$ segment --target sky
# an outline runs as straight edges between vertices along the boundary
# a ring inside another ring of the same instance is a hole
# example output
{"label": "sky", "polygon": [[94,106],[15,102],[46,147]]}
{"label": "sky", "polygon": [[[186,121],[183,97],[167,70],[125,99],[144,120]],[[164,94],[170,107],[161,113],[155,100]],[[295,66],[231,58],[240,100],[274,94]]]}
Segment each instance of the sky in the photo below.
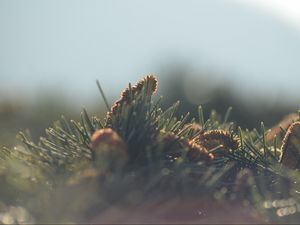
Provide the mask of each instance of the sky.
{"label": "sky", "polygon": [[99,79],[106,93],[114,99],[128,82],[134,82],[146,74],[152,73],[164,77],[164,68],[182,63],[190,68],[191,77],[197,77],[202,71],[213,71],[211,78],[218,84],[224,82],[230,83],[240,94],[249,98],[257,98],[266,92],[275,99],[287,99],[294,97],[300,100],[300,89],[297,85],[300,81],[300,2],[296,0],[187,0],[154,0],[150,1],[130,0],[89,1],[69,0],[54,0],[48,1],[30,0],[24,1],[0,0],[0,99],[16,97],[21,98],[37,98],[46,91],[54,96],[65,96],[76,101],[80,105],[98,94],[94,80]]}
{"label": "sky", "polygon": [[251,5],[256,7],[274,16],[279,18],[281,20],[286,22],[288,26],[293,26],[295,29],[300,30],[300,1],[298,0],[236,0],[236,3]]}

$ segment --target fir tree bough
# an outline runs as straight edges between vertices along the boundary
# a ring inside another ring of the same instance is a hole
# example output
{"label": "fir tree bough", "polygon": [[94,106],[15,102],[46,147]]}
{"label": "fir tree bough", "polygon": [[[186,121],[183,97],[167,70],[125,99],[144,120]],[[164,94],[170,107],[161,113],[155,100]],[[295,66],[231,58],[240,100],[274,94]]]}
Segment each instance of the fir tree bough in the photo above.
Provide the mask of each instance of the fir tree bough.
{"label": "fir tree bough", "polygon": [[104,99],[109,111],[103,120],[95,116],[90,117],[84,108],[79,121],[67,120],[64,116],[45,131],[45,135],[36,144],[24,132],[19,134],[23,144],[12,148],[3,148],[0,153],[1,165],[0,169],[1,189],[0,221],[4,223],[79,222],[89,222],[113,206],[136,209],[147,204],[154,204],[158,201],[169,201],[174,198],[185,199],[207,199],[211,202],[221,203],[226,205],[237,204],[258,215],[259,222],[294,222],[299,219],[300,187],[299,161],[300,157],[300,137],[298,132],[299,122],[291,122],[290,128],[266,131],[262,122],[260,133],[256,130],[243,130],[234,123],[228,121],[230,108],[223,119],[214,110],[206,121],[200,105],[198,109],[199,118],[190,118],[189,113],[178,118],[175,115],[180,103],[177,102],[165,110],[160,107],[161,99],[152,100],[159,84],[154,76],[148,75],[135,85],[131,85],[123,91],[120,98],[110,109],[104,96]]}

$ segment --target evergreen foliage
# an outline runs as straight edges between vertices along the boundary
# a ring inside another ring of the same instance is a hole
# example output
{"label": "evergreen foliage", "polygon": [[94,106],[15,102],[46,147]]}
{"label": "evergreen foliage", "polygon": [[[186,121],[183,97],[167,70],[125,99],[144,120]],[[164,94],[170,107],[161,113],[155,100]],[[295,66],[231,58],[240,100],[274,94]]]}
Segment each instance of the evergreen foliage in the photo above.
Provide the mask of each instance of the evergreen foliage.
{"label": "evergreen foliage", "polygon": [[[134,86],[130,85],[121,95],[120,99],[110,109],[99,83],[99,88],[108,108],[107,116],[102,120],[95,116],[90,117],[84,108],[80,121],[67,120],[63,117],[46,130],[45,134],[38,143],[34,143],[28,134],[19,133],[23,144],[12,148],[3,148],[0,153],[1,165],[0,172],[1,186],[0,193],[1,209],[0,219],[2,223],[43,222],[87,222],[111,205],[139,205],[156,198],[169,199],[174,197],[195,198],[209,197],[212,201],[237,202],[251,210],[258,212],[264,221],[281,222],[295,222],[299,217],[299,181],[300,137],[298,133],[299,122],[289,122],[292,124],[288,131],[283,128],[270,137],[269,133],[276,129],[267,132],[262,122],[260,131],[243,130],[234,123],[229,121],[230,107],[223,118],[213,110],[209,118],[204,119],[202,107],[198,108],[199,118],[190,118],[188,113],[178,119],[175,115],[180,103],[177,102],[164,111],[160,106],[161,98],[155,101],[151,98],[157,89],[157,79],[152,76],[147,76]],[[140,193],[130,200],[126,196],[131,193]]]}

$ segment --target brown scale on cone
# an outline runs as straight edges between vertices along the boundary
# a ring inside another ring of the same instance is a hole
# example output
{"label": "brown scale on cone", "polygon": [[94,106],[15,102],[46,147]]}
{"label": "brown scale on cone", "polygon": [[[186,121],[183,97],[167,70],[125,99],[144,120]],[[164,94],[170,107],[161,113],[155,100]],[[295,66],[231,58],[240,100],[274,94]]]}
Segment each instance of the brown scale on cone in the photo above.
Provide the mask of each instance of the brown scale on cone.
{"label": "brown scale on cone", "polygon": [[[150,96],[154,93],[156,92],[158,83],[157,79],[154,76],[150,75],[151,76],[147,76],[141,80],[134,86],[131,89],[132,96],[135,96],[136,93],[140,93],[146,84],[148,86],[145,88],[146,92],[146,95]],[[123,102],[130,103],[131,99],[130,95],[130,91],[129,88],[127,88],[122,92],[121,97],[121,99],[117,102]]]}
{"label": "brown scale on cone", "polygon": [[96,159],[97,161],[97,156],[100,157],[100,160],[104,160],[105,162],[110,164],[109,167],[112,168],[120,168],[125,165],[128,161],[128,155],[127,146],[126,144],[118,134],[110,128],[105,128],[99,130],[94,133],[91,139],[91,147],[95,153]]}
{"label": "brown scale on cone", "polygon": [[181,139],[176,135],[174,133],[168,132],[169,133],[165,133],[161,134],[163,138],[162,141],[165,145],[166,151],[167,154],[173,158],[177,158],[182,157],[182,152],[183,150],[188,151],[186,155],[189,162],[193,162],[194,163],[202,161],[206,163],[207,164],[211,164],[212,159],[214,158],[213,154],[209,153],[206,149],[197,144],[193,141],[192,140],[188,141],[185,139]]}
{"label": "brown scale on cone", "polygon": [[293,113],[286,116],[276,125],[269,130],[271,131],[266,134],[266,141],[268,142],[272,142],[275,136],[279,136],[281,132],[281,126],[284,129],[288,129],[288,128],[292,123],[298,119],[298,114],[294,113]]}
{"label": "brown scale on cone", "polygon": [[295,169],[299,168],[300,154],[300,122],[294,122],[288,129],[288,130],[283,140],[283,143],[281,149],[282,155],[281,153],[280,162],[286,167],[291,169]]}
{"label": "brown scale on cone", "polygon": [[237,138],[232,136],[228,131],[220,130],[211,130],[203,133],[198,136],[195,140],[196,143],[208,150],[211,150],[219,147],[223,150],[223,154],[218,153],[213,155],[217,156],[221,156],[226,155],[227,152],[228,154],[229,149],[235,150],[239,148],[240,146],[240,140]]}
{"label": "brown scale on cone", "polygon": [[[111,119],[112,115],[116,115],[119,108],[124,104],[130,104],[133,99],[134,101],[134,97],[138,94],[144,89],[145,91],[146,96],[150,96],[154,94],[155,93],[157,89],[158,83],[157,79],[152,75],[148,75],[141,80],[134,86],[130,88],[126,88],[121,94],[121,95],[120,99],[116,101],[112,107],[110,112],[107,113],[107,125],[109,126],[111,123]],[[146,87],[144,86],[147,85]]]}
{"label": "brown scale on cone", "polygon": [[126,145],[118,134],[110,128],[105,128],[97,131],[92,135],[91,142],[91,146],[94,150],[96,148],[101,144],[105,144],[113,146],[118,146],[122,148],[126,147]]}
{"label": "brown scale on cone", "polygon": [[204,162],[209,165],[214,158],[214,156],[213,154],[208,152],[207,149],[191,140],[191,141],[188,142],[189,149],[187,153],[187,157],[190,162]]}

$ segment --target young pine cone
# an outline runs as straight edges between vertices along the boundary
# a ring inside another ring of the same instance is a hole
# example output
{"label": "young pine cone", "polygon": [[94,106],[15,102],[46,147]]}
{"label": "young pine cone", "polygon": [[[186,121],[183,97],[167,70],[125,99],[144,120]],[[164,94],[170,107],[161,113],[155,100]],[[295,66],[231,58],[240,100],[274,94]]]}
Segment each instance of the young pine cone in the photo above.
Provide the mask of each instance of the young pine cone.
{"label": "young pine cone", "polygon": [[188,141],[187,139],[181,139],[176,135],[175,134],[170,132],[171,133],[161,133],[162,139],[163,140],[161,140],[164,145],[164,151],[170,158],[174,159],[178,158],[183,157],[183,153],[186,152],[186,157],[188,161],[194,163],[203,162],[209,165],[214,157],[211,153],[210,155],[207,150],[194,142],[193,140]]}
{"label": "young pine cone", "polygon": [[109,128],[105,128],[99,130],[94,133],[91,139],[91,147],[93,150],[95,161],[96,166],[102,169],[111,171],[118,170],[122,168],[126,165],[128,161],[128,157],[127,146],[121,138],[116,132]]}
{"label": "young pine cone", "polygon": [[286,129],[288,129],[291,124],[292,124],[298,119],[299,115],[295,113],[293,113],[286,116],[276,125],[269,130],[271,131],[267,133],[265,139],[266,137],[266,141],[272,143],[272,142],[275,137],[279,137],[281,133],[281,128]]}
{"label": "young pine cone", "polygon": [[197,144],[193,141],[189,141],[188,143],[189,149],[187,153],[187,157],[190,162],[204,162],[208,165],[212,163],[210,162],[214,159],[214,155],[212,153],[208,153],[208,151],[203,147]]}
{"label": "young pine cone", "polygon": [[158,83],[157,79],[153,76],[152,75],[148,75],[141,80],[135,85],[130,88],[126,88],[121,94],[121,95],[120,99],[116,101],[112,107],[110,112],[107,113],[106,120],[106,127],[113,127],[113,118],[115,117],[122,111],[122,107],[123,107],[130,104],[135,100],[137,96],[143,94],[143,92],[145,96],[151,97],[157,90]]}
{"label": "young pine cone", "polygon": [[229,151],[231,148],[231,150],[235,150],[239,148],[240,146],[240,140],[237,138],[232,136],[228,131],[222,130],[210,130],[210,131],[203,132],[205,133],[199,135],[195,140],[198,144],[208,150],[208,151],[214,149],[218,147],[220,147],[221,152],[219,151],[213,154],[216,156],[222,156],[226,155]]}
{"label": "young pine cone", "polygon": [[280,162],[286,167],[291,169],[295,169],[299,168],[300,156],[300,122],[294,122],[288,129],[288,130],[284,138],[283,143],[281,149],[281,153]]}

